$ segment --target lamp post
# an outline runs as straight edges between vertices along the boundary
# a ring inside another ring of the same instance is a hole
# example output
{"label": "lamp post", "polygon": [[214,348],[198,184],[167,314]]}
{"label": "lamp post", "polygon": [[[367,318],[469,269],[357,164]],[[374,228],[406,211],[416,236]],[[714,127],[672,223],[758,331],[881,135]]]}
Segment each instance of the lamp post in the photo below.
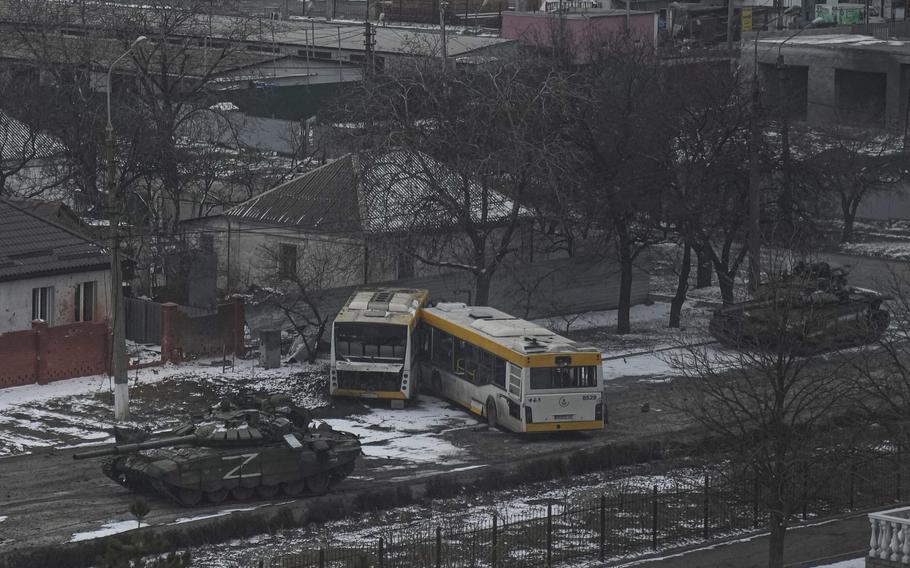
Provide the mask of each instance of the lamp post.
{"label": "lamp post", "polygon": [[[748,230],[747,245],[749,249],[749,288],[755,291],[760,283],[761,273],[761,237],[760,214],[761,210],[760,193],[761,176],[759,164],[760,129],[758,120],[760,108],[760,92],[758,72],[758,51],[759,31],[756,31],[754,42],[753,69],[750,109],[751,118],[750,125],[749,164],[748,222]],[[794,38],[807,28],[820,23],[821,19],[817,18],[804,27],[781,42],[779,49],[788,41]]]}
{"label": "lamp post", "polygon": [[105,182],[107,191],[111,231],[111,289],[110,310],[112,326],[112,352],[111,373],[114,379],[114,400],[115,420],[124,421],[129,419],[129,400],[127,374],[127,358],[125,337],[120,254],[119,215],[119,197],[116,193],[116,184],[115,145],[111,115],[112,70],[115,65],[134,50],[138,45],[147,40],[146,36],[140,36],[132,42],[129,48],[110,64],[107,76],[107,118],[105,148],[105,157],[107,169]]}
{"label": "lamp post", "polygon": [[787,67],[784,63],[782,52],[783,45],[797,36],[807,29],[823,22],[823,18],[816,18],[806,26],[788,37],[778,45],[778,52],[776,60],[776,66],[778,77],[778,99],[781,115],[781,158],[783,166],[783,187],[780,200],[781,216],[785,238],[791,238],[794,226],[793,219],[793,199],[790,175],[789,107],[789,102],[783,87],[787,81]]}

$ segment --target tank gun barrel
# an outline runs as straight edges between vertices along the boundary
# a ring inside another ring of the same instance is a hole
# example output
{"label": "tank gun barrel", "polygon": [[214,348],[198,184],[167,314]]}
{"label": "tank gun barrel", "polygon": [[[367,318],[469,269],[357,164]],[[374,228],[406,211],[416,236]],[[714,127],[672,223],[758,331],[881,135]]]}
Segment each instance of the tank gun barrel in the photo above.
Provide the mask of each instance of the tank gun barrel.
{"label": "tank gun barrel", "polygon": [[73,458],[77,460],[94,458],[106,456],[129,454],[144,450],[176,446],[195,445],[199,443],[199,438],[194,434],[184,436],[170,437],[136,443],[122,444],[118,444],[74,454]]}

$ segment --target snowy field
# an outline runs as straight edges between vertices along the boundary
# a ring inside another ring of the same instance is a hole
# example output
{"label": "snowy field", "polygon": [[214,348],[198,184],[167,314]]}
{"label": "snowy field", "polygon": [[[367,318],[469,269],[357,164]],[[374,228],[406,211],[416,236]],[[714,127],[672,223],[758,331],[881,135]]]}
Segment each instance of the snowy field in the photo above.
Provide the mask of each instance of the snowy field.
{"label": "snowy field", "polygon": [[671,475],[662,472],[640,473],[644,468],[620,468],[609,472],[577,476],[546,482],[529,484],[523,487],[505,491],[493,491],[456,498],[432,500],[423,504],[365,513],[354,519],[346,519],[233,541],[219,545],[206,546],[192,550],[193,565],[205,568],[238,568],[255,565],[256,559],[292,554],[322,546],[356,546],[386,538],[411,534],[430,534],[439,523],[445,531],[489,524],[494,514],[503,522],[520,518],[545,516],[548,504],[557,512],[598,498],[602,492],[637,491],[649,492],[656,484],[663,491],[676,489],[681,484],[701,484],[704,470],[674,470]]}
{"label": "snowy field", "polygon": [[[316,381],[317,375],[324,374],[321,366],[292,365],[272,370],[259,368],[256,361],[236,360],[234,368],[196,362],[130,371],[132,425],[162,430],[176,426],[195,414],[200,414],[225,395],[244,391],[288,394],[298,404],[313,408],[325,406],[328,402],[323,381]],[[111,434],[113,426],[112,385],[109,376],[99,375],[52,382],[47,385],[30,385],[0,389],[0,457],[31,452],[35,448],[70,448],[86,444],[112,441]]]}

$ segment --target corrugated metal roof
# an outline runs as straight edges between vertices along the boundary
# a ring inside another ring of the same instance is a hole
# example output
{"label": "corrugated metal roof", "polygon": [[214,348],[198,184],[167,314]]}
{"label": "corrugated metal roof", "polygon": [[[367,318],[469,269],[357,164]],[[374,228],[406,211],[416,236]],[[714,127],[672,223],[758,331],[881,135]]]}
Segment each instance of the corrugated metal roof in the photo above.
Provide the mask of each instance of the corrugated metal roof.
{"label": "corrugated metal roof", "polygon": [[0,160],[16,160],[52,157],[62,152],[63,148],[62,144],[52,136],[39,132],[35,132],[26,124],[8,115],[0,109]]}
{"label": "corrugated metal roof", "polygon": [[302,231],[323,232],[361,232],[357,203],[357,189],[352,156],[348,155],[283,184],[226,211],[225,216],[237,219],[275,225],[290,225]]}
{"label": "corrugated metal roof", "polygon": [[99,245],[69,230],[26,211],[4,199],[0,199],[0,281],[15,280],[53,274],[78,272],[87,270],[102,269],[110,265],[109,254]]}
{"label": "corrugated metal roof", "polygon": [[512,211],[512,201],[502,194],[491,190],[484,196],[482,187],[447,170],[443,164],[423,153],[400,150],[356,156],[348,155],[271,190],[225,212],[227,217],[268,224],[289,225],[306,232],[341,233],[363,232],[376,234],[454,226],[460,222],[466,197],[470,199],[470,217],[473,222],[481,222],[485,202],[487,223],[505,220]]}

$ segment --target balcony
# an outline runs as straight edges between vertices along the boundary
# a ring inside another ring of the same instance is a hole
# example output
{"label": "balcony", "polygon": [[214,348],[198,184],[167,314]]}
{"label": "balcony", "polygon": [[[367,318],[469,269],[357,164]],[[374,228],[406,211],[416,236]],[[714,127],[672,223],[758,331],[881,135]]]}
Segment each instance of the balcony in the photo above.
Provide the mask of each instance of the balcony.
{"label": "balcony", "polygon": [[893,568],[910,566],[910,506],[881,512],[871,513],[869,515],[871,530],[868,555],[866,561],[866,568]]}

